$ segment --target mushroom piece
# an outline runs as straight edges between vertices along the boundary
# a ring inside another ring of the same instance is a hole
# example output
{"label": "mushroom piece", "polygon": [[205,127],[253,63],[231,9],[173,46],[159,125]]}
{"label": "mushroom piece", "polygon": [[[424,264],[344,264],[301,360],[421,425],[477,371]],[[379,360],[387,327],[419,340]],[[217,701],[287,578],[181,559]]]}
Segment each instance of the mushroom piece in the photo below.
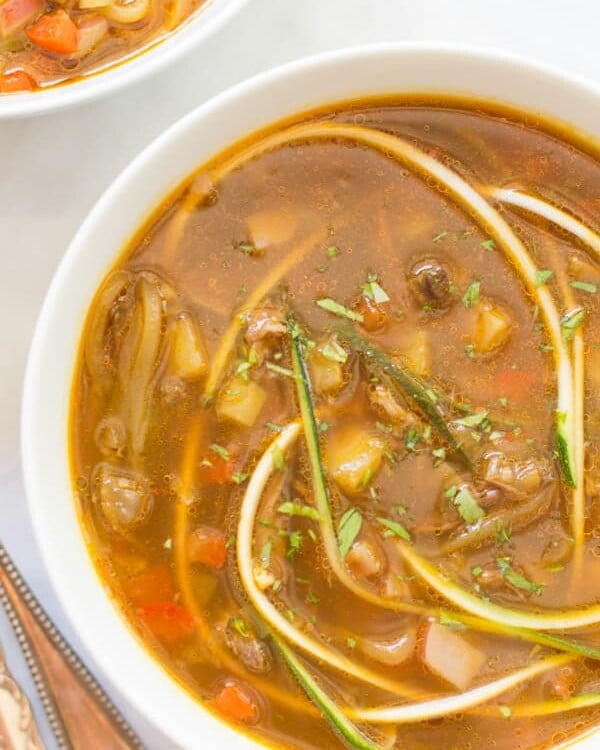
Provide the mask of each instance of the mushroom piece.
{"label": "mushroom piece", "polygon": [[274,307],[263,307],[265,308],[249,311],[246,315],[247,329],[245,335],[245,339],[248,344],[252,345],[259,341],[269,337],[278,338],[286,334],[287,330],[287,326],[282,311]]}
{"label": "mushroom piece", "polygon": [[272,656],[266,643],[257,637],[245,621],[239,617],[234,617],[229,620],[225,629],[225,640],[229,648],[242,662],[249,671],[256,674],[263,674],[269,672],[272,666]]}
{"label": "mushroom piece", "polygon": [[93,496],[106,520],[115,531],[123,533],[144,522],[152,512],[153,506],[153,497],[150,492],[149,482],[144,475],[106,463],[100,463],[95,467],[92,484],[94,488]]}
{"label": "mushroom piece", "polygon": [[412,266],[408,276],[408,286],[416,301],[420,306],[429,309],[443,309],[449,306],[451,299],[451,286],[450,275],[447,268],[435,258],[426,258],[419,261]]}

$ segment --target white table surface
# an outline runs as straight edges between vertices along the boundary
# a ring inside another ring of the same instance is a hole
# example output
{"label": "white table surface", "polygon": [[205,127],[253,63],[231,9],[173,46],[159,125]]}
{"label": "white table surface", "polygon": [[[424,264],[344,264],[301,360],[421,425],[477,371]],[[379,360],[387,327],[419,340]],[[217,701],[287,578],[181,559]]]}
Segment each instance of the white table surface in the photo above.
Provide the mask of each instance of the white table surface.
{"label": "white table surface", "polygon": [[[24,367],[35,320],[48,283],[71,237],[98,197],[136,153],[179,117],[224,88],[272,66],[309,54],[356,44],[381,41],[420,40],[454,41],[508,51],[549,62],[600,84],[600,58],[598,54],[599,0],[368,0],[252,0],[244,10],[204,46],[162,74],[116,96],[58,114],[0,124],[0,537],[40,600],[75,647],[79,642],[66,622],[40,562],[27,513],[20,467],[19,415]],[[33,698],[48,750],[56,749],[8,624],[0,612],[0,636],[12,670]],[[107,685],[112,695],[150,750],[175,750],[147,724]],[[95,669],[87,654],[80,648],[83,658]]]}

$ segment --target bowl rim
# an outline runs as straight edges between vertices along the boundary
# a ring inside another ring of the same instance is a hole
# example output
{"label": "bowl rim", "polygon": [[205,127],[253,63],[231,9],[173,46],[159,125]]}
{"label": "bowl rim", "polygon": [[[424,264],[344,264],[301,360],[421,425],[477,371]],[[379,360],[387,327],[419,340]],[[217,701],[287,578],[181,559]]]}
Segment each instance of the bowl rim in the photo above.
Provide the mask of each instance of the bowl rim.
{"label": "bowl rim", "polygon": [[126,58],[72,82],[68,81],[44,90],[0,96],[0,121],[40,115],[74,107],[120,91],[130,85],[140,82],[165,69],[200,45],[240,11],[250,0],[206,0],[206,5],[200,6],[192,16],[168,35]]}
{"label": "bowl rim", "polygon": [[[55,595],[75,632],[108,681],[152,726],[157,727],[178,746],[192,750],[194,742],[171,716],[166,724],[163,708],[162,723],[158,726],[156,712],[160,713],[161,706],[139,693],[122,677],[125,673],[110,654],[100,651],[94,640],[93,630],[78,611],[77,603],[62,578],[65,568],[58,542],[46,531],[44,503],[44,478],[35,474],[40,451],[49,438],[36,436],[38,419],[35,410],[44,382],[44,350],[46,338],[57,337],[51,323],[61,306],[61,288],[69,277],[73,263],[84,250],[87,237],[94,234],[95,226],[111,210],[120,194],[125,195],[131,183],[142,176],[167,147],[210,115],[234,102],[238,97],[266,89],[295,75],[304,75],[329,65],[342,65],[371,57],[385,57],[442,56],[460,57],[473,63],[484,60],[490,63],[544,77],[552,85],[575,87],[584,97],[600,101],[600,86],[556,67],[522,56],[465,44],[425,42],[379,43],[349,47],[302,58],[263,72],[239,83],[213,97],[177,121],[139,153],[104,192],[87,216],[74,236],[52,279],[37,320],[26,366],[21,423],[21,455],[27,502],[36,540]],[[200,709],[207,736],[227,739],[230,750],[249,750],[264,747],[260,742],[240,733],[216,719],[207,711]],[[175,679],[164,671],[153,656],[144,649],[148,676],[156,677],[160,672],[181,695],[181,708],[184,695],[188,705],[199,709],[198,702],[176,684]],[[136,640],[132,628],[122,622],[130,641],[128,649],[133,652]],[[69,392],[73,373],[73,359],[69,363]],[[76,516],[75,503],[71,492],[72,514]],[[201,166],[201,161],[191,166],[189,173]],[[122,247],[111,255],[113,264]],[[257,129],[251,128],[239,136],[249,135]],[[568,746],[580,745],[580,737]],[[164,197],[168,195],[169,187],[164,184]],[[295,110],[299,116],[306,107]]]}

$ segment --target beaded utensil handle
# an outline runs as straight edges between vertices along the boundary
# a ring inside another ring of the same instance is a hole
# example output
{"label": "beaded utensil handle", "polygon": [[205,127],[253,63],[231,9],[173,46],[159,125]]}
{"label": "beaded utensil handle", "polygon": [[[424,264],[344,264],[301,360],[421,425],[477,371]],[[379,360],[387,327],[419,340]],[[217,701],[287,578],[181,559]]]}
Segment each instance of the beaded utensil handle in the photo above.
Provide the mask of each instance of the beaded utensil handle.
{"label": "beaded utensil handle", "polygon": [[[60,750],[144,750],[144,746],[95,679],[50,620],[20,575],[7,552],[0,542],[0,599],[18,639]],[[43,750],[31,711],[22,692],[17,687],[0,662],[0,750],[4,750],[2,739],[3,721],[6,725],[4,734],[17,737],[21,727],[25,727],[21,744],[6,745],[9,750]],[[10,691],[23,713],[15,709],[3,711],[2,693],[4,685],[7,696]],[[27,740],[27,731],[32,738]]]}
{"label": "beaded utensil handle", "polygon": [[0,750],[45,750],[38,732],[31,705],[26,696],[14,679],[8,669],[2,652],[0,649]]}

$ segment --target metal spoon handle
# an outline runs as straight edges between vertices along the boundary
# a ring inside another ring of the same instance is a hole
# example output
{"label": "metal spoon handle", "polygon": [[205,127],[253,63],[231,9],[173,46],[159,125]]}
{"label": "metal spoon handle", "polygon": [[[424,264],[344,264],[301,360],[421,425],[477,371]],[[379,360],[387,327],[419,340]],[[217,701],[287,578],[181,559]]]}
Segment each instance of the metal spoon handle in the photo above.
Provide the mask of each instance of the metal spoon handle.
{"label": "metal spoon handle", "polygon": [[32,708],[30,702],[9,671],[0,648],[0,750],[45,750],[39,734]]}
{"label": "metal spoon handle", "polygon": [[[5,549],[0,542],[0,601],[7,613],[25,657],[60,750],[89,750],[94,747],[106,750],[144,750],[144,746],[115,706],[51,621],[22,578]],[[36,750],[36,745],[32,745],[26,750]]]}

